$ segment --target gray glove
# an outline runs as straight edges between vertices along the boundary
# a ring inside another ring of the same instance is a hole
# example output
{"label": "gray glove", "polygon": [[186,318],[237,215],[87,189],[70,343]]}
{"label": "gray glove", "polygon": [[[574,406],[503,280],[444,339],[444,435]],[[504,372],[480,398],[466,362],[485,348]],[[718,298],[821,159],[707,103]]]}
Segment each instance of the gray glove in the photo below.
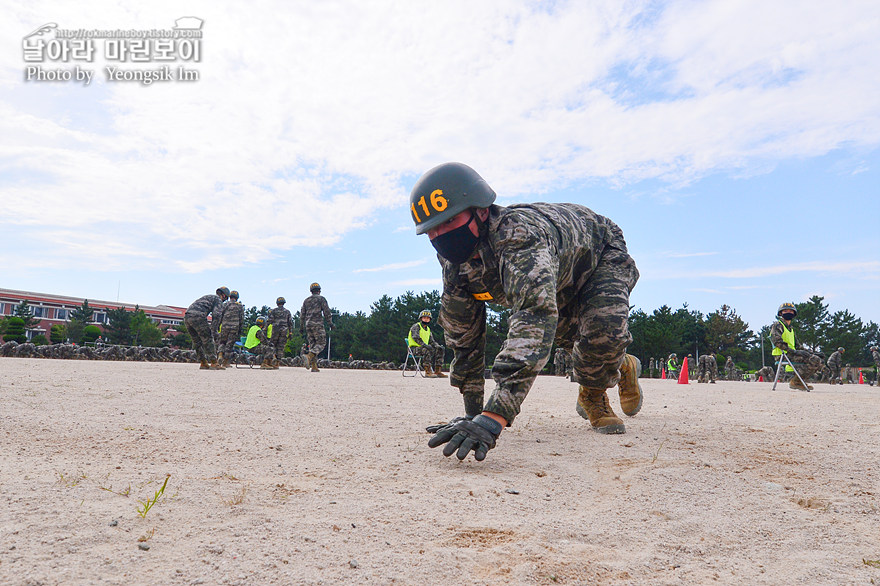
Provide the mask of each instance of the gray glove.
{"label": "gray glove", "polygon": [[449,422],[442,424],[437,424],[428,426],[425,428],[428,433],[434,434],[438,433],[442,429],[451,426],[460,421],[465,420],[472,420],[474,416],[469,415],[452,418]]}
{"label": "gray glove", "polygon": [[477,415],[471,420],[465,418],[450,425],[444,426],[429,440],[428,447],[433,448],[443,444],[448,444],[444,447],[443,456],[449,457],[457,450],[456,456],[460,460],[464,460],[470,451],[474,450],[474,456],[477,461],[484,460],[489,450],[495,447],[495,441],[504,427],[492,418],[482,415]]}

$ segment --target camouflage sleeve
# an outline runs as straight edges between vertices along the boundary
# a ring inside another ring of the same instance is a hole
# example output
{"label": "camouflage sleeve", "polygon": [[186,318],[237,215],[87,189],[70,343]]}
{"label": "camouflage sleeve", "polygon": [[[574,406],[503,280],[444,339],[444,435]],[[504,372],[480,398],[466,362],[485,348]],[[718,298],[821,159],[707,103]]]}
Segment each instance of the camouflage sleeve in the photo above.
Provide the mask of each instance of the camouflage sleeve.
{"label": "camouflage sleeve", "polygon": [[415,323],[409,330],[409,334],[412,339],[416,344],[418,346],[422,346],[424,345],[421,339],[419,329],[419,324]]}
{"label": "camouflage sleeve", "polygon": [[304,332],[305,331],[306,309],[306,302],[304,301],[300,311],[300,332]]}
{"label": "camouflage sleeve", "polygon": [[485,303],[476,300],[461,286],[448,279],[448,275],[454,272],[457,266],[444,265],[444,288],[441,300],[441,308],[437,324],[444,329],[446,344],[454,353],[449,379],[451,385],[460,389],[463,394],[482,394],[484,390],[485,351],[486,339],[486,312]]}
{"label": "camouflage sleeve", "polygon": [[558,319],[556,300],[556,266],[548,244],[522,226],[518,226],[505,238],[503,249],[499,251],[499,271],[505,294],[512,304],[507,338],[493,365],[493,376],[497,384],[496,388],[486,404],[485,410],[501,415],[511,424],[520,411],[520,407],[538,374],[548,361],[555,335]]}
{"label": "camouflage sleeve", "polygon": [[323,313],[324,320],[332,326],[332,316],[330,308],[328,303],[326,299],[322,297],[321,299],[322,303],[322,307],[321,309]]}
{"label": "camouflage sleeve", "polygon": [[287,326],[289,331],[292,331],[294,326],[291,312],[287,311],[286,316],[286,320]]}

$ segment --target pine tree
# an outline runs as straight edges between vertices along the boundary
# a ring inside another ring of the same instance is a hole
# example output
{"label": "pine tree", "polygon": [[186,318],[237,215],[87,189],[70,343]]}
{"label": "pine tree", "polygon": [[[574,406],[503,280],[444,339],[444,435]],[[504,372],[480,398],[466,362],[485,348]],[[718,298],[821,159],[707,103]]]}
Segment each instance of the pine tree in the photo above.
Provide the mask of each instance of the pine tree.
{"label": "pine tree", "polygon": [[14,308],[13,315],[22,319],[26,330],[35,328],[40,323],[40,319],[34,317],[31,306],[24,300]]}
{"label": "pine tree", "polygon": [[78,322],[82,324],[87,324],[93,320],[94,309],[88,305],[88,300],[86,299],[81,306],[70,311],[69,320]]}

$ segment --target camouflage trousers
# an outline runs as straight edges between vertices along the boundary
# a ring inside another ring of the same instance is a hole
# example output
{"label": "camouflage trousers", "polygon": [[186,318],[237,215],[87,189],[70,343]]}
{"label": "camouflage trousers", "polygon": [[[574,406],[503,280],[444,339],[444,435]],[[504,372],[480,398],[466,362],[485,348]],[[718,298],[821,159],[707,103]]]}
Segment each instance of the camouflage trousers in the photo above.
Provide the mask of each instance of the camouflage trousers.
{"label": "camouflage trousers", "polygon": [[283,358],[286,344],[289,334],[289,330],[285,327],[280,326],[276,324],[273,327],[272,335],[267,353],[270,357],[274,355],[275,358],[279,360]]}
{"label": "camouflage trousers", "polygon": [[[821,357],[806,350],[800,350],[797,355],[791,356],[792,361],[801,377],[806,381],[816,373],[822,370],[823,366]],[[794,373],[790,373],[793,378]]]}
{"label": "camouflage trousers", "polygon": [[319,355],[326,345],[326,334],[323,323],[307,323],[305,326],[306,341],[309,353]]}
{"label": "camouflage trousers", "polygon": [[432,368],[439,371],[442,367],[444,355],[444,348],[437,344],[428,344],[430,345],[418,346],[414,346],[410,348],[414,356],[419,357],[423,357]]}
{"label": "camouflage trousers", "polygon": [[186,313],[184,318],[184,322],[188,332],[192,338],[193,348],[195,350],[197,358],[201,361],[216,362],[217,358],[215,351],[214,339],[212,330],[206,315]]}
{"label": "camouflage trousers", "polygon": [[222,324],[221,330],[219,336],[218,347],[218,351],[222,353],[231,353],[234,349],[234,345],[239,339],[239,334],[238,326],[234,324]]}
{"label": "camouflage trousers", "polygon": [[634,261],[625,250],[608,247],[594,272],[578,294],[576,307],[567,307],[560,310],[556,336],[557,345],[572,352],[572,381],[589,388],[604,389],[614,387],[620,380],[620,367],[623,361],[626,349],[633,339],[628,330],[629,296],[640,275]]}

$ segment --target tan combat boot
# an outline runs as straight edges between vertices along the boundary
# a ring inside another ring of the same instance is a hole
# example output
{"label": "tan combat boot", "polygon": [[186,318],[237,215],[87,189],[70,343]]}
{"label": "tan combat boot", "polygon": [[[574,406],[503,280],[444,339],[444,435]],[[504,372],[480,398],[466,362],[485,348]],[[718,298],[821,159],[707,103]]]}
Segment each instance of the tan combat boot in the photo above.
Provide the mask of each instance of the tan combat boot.
{"label": "tan combat boot", "polygon": [[200,365],[200,369],[202,369],[206,370],[210,368],[208,363],[207,360],[201,360]]}
{"label": "tan combat boot", "polygon": [[313,372],[320,372],[320,371],[317,364],[317,359],[315,354],[309,353],[310,359],[310,371]]}
{"label": "tan combat boot", "polygon": [[433,370],[429,364],[424,364],[426,365],[423,365],[424,376],[427,378],[434,378]]}
{"label": "tan combat boot", "polygon": [[590,389],[580,385],[577,406],[577,411],[580,416],[589,421],[596,432],[604,434],[620,434],[625,433],[625,427],[623,421],[615,415],[609,403],[606,391],[602,389]]}
{"label": "tan combat boot", "polygon": [[260,366],[260,369],[272,369],[271,363],[270,362],[270,358],[267,356],[265,356]]}
{"label": "tan combat boot", "polygon": [[226,364],[224,355],[223,351],[218,353],[218,358],[217,362],[221,367],[225,368]]}
{"label": "tan combat boot", "polygon": [[640,410],[642,406],[643,398],[642,390],[639,381],[639,377],[641,373],[641,365],[638,358],[629,354],[625,354],[623,363],[620,368],[621,377],[618,386],[621,408],[624,414],[628,416],[635,416]]}
{"label": "tan combat boot", "polygon": [[448,376],[442,372],[442,368],[437,366],[434,370],[435,376],[435,378],[448,378]]}
{"label": "tan combat boot", "polygon": [[211,362],[209,366],[210,371],[211,370],[222,370],[226,368],[224,367],[215,360],[215,361]]}
{"label": "tan combat boot", "polygon": [[278,358],[274,358],[271,364],[273,370],[274,369],[280,369],[280,361]]}
{"label": "tan combat boot", "polygon": [[798,376],[794,376],[790,381],[789,386],[791,389],[808,391],[813,390],[813,386],[809,385],[805,387],[801,381]]}

